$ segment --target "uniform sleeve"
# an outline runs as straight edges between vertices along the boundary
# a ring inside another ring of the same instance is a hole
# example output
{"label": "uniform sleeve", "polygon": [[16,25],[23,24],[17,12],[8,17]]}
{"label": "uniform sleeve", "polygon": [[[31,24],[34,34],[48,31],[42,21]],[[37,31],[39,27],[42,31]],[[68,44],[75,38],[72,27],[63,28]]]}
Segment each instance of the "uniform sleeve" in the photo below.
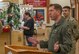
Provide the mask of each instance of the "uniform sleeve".
{"label": "uniform sleeve", "polygon": [[71,29],[69,27],[67,28],[67,27],[62,30],[62,35],[61,33],[63,41],[62,42],[64,43],[60,44],[59,43],[60,48],[60,52],[64,54],[64,53],[68,53],[71,49],[72,48],[72,44],[71,33]]}
{"label": "uniform sleeve", "polygon": [[73,20],[71,25],[72,29],[73,37],[74,35],[75,40],[78,40],[79,38],[79,29],[78,22],[75,20]]}

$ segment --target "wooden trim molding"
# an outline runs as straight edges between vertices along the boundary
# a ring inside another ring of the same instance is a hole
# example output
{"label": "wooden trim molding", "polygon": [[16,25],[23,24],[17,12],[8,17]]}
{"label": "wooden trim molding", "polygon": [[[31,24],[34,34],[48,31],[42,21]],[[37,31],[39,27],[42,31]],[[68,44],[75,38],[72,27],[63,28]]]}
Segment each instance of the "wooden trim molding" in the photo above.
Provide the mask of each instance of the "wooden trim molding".
{"label": "wooden trim molding", "polygon": [[50,0],[47,0],[48,4],[47,5],[47,23],[50,23],[49,14],[48,10],[49,6],[49,4]]}
{"label": "wooden trim molding", "polygon": [[74,8],[75,8],[76,2],[76,0],[70,0],[71,7]]}
{"label": "wooden trim molding", "polygon": [[78,5],[78,14],[77,12],[78,16],[78,24],[79,22],[79,2]]}

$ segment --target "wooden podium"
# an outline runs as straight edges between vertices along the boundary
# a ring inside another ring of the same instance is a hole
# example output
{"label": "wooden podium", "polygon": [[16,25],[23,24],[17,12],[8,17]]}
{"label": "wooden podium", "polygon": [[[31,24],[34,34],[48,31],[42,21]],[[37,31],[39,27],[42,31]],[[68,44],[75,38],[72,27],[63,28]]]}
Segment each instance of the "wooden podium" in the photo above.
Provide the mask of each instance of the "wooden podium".
{"label": "wooden podium", "polygon": [[47,52],[39,51],[38,48],[34,47],[24,46],[5,46],[5,54],[53,54],[51,52]]}
{"label": "wooden podium", "polygon": [[4,48],[5,44],[8,45],[18,45],[23,46],[24,44],[23,32],[19,30],[14,30],[10,32],[1,32],[0,35],[0,54],[5,54],[5,49]]}

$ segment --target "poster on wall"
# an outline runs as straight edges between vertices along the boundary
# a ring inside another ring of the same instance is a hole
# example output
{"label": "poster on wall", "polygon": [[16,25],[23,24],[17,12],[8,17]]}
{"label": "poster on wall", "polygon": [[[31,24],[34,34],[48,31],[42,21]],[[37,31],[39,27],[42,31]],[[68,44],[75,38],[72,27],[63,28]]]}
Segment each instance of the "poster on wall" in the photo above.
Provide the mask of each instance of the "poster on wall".
{"label": "poster on wall", "polygon": [[44,9],[34,9],[34,17],[35,21],[39,21],[43,20],[44,22]]}
{"label": "poster on wall", "polygon": [[46,7],[47,5],[47,0],[24,0],[23,3],[26,4],[33,5],[35,7]]}
{"label": "poster on wall", "polygon": [[34,12],[33,17],[35,21],[37,26],[42,26],[43,23],[46,23],[46,8],[33,8],[33,14]]}

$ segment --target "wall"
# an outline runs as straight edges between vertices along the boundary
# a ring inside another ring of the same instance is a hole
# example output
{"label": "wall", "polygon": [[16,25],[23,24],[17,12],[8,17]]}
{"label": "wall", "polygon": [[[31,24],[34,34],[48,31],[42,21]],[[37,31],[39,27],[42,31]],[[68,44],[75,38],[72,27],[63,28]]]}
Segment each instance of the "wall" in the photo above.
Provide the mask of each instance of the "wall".
{"label": "wall", "polygon": [[70,6],[70,0],[50,0],[50,4],[53,3],[57,3],[61,5],[62,7],[66,5]]}
{"label": "wall", "polygon": [[2,0],[5,2],[12,2],[18,4],[19,2],[18,1],[20,0]]}
{"label": "wall", "polygon": [[19,4],[23,4],[23,0],[19,0]]}
{"label": "wall", "polygon": [[[50,4],[53,3],[57,3],[62,5],[63,6],[67,5],[70,6],[70,0],[50,0]],[[19,3],[22,4],[23,4],[23,0],[19,0]]]}

